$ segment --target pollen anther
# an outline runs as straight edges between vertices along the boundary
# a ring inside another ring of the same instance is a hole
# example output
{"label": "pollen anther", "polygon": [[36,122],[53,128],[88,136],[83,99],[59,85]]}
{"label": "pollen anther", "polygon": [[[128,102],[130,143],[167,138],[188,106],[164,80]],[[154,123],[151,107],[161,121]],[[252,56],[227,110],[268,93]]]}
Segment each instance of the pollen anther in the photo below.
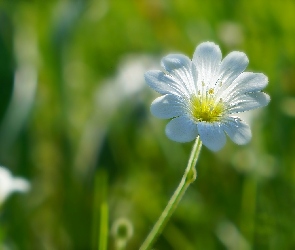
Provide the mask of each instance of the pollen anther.
{"label": "pollen anther", "polygon": [[212,95],[214,94],[214,89],[212,88],[210,88],[208,92],[211,96]]}

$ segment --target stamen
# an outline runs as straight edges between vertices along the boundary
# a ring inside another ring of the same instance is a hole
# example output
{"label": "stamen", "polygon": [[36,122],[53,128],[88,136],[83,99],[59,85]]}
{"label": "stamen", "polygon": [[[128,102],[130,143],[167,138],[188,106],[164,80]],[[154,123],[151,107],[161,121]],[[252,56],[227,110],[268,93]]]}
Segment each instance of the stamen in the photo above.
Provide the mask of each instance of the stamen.
{"label": "stamen", "polygon": [[208,92],[211,96],[212,95],[214,94],[214,89],[212,88],[210,88]]}
{"label": "stamen", "polygon": [[199,96],[195,96],[191,97],[191,107],[193,117],[198,121],[213,122],[219,121],[226,110],[221,98],[220,98],[219,102],[215,102],[214,95],[213,97],[214,91],[214,89],[208,89],[210,90],[206,91],[205,95]]}

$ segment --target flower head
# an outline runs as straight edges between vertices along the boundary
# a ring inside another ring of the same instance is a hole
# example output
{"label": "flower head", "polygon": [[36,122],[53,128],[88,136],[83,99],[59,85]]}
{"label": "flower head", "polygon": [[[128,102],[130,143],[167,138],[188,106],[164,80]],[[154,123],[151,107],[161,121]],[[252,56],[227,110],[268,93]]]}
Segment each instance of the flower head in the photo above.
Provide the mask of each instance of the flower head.
{"label": "flower head", "polygon": [[199,135],[204,145],[214,151],[218,151],[225,145],[226,139],[225,133],[230,137],[233,142],[240,145],[248,143],[251,138],[251,131],[248,125],[234,114],[265,106],[269,103],[271,97],[260,91],[267,86],[268,81],[267,77],[261,73],[244,72],[248,64],[248,58],[244,53],[235,51],[230,53],[222,61],[222,55],[219,46],[211,42],[205,42],[197,46],[191,61],[187,56],[179,54],[171,54],[163,58],[161,62],[164,71],[156,70],[148,71],[145,75],[146,83],[152,88],[162,95],[154,100],[151,106],[151,110],[152,114],[159,118],[167,119],[174,118],[166,125],[166,135],[172,140],[179,142],[188,142],[193,140]]}
{"label": "flower head", "polygon": [[11,174],[9,170],[5,168],[0,166],[0,205],[4,202],[9,195],[14,192],[26,192],[30,189],[30,185],[28,181],[22,178],[14,177]]}

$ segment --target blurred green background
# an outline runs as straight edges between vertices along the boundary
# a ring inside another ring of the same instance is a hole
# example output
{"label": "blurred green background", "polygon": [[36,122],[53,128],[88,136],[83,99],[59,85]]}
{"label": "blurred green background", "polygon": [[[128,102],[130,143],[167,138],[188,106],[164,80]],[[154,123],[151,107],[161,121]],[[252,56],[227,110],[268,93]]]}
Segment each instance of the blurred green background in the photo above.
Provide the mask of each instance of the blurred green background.
{"label": "blurred green background", "polygon": [[123,218],[132,234],[125,249],[138,249],[178,184],[186,166],[192,143],[180,144],[169,140],[163,132],[167,121],[157,119],[150,114],[149,105],[157,95],[144,84],[143,73],[150,69],[160,69],[160,57],[173,52],[181,52],[191,57],[197,44],[204,41],[213,41],[220,45],[224,55],[233,50],[245,51],[250,61],[247,71],[262,72],[270,78],[266,91],[272,99],[268,107],[245,115],[252,127],[253,139],[247,146],[237,146],[229,140],[220,152],[214,153],[203,147],[197,166],[198,174],[196,182],[190,187],[156,244],[154,249],[209,249],[295,249],[295,119],[295,2],[291,0],[276,1],[260,0],[197,1],[189,0],[78,0],[66,1],[9,0],[0,2],[0,164],[9,168],[13,174],[28,179],[33,187],[27,194],[13,194],[0,210],[0,239],[3,249],[98,249],[102,232],[109,231],[107,237],[108,249],[118,249],[119,236],[115,225]]}

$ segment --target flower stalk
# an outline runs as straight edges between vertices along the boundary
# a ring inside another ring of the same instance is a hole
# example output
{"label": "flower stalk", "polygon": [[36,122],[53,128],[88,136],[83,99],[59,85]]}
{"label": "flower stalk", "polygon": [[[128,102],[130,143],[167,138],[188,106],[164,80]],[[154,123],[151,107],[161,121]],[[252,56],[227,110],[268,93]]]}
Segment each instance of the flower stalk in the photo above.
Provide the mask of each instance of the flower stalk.
{"label": "flower stalk", "polygon": [[179,203],[185,192],[191,183],[195,180],[197,176],[197,172],[195,167],[197,162],[202,145],[199,135],[195,141],[194,145],[191,152],[187,167],[181,180],[178,186],[161,215],[140,248],[140,250],[146,250],[150,249],[160,233],[161,233],[171,216],[176,209]]}

